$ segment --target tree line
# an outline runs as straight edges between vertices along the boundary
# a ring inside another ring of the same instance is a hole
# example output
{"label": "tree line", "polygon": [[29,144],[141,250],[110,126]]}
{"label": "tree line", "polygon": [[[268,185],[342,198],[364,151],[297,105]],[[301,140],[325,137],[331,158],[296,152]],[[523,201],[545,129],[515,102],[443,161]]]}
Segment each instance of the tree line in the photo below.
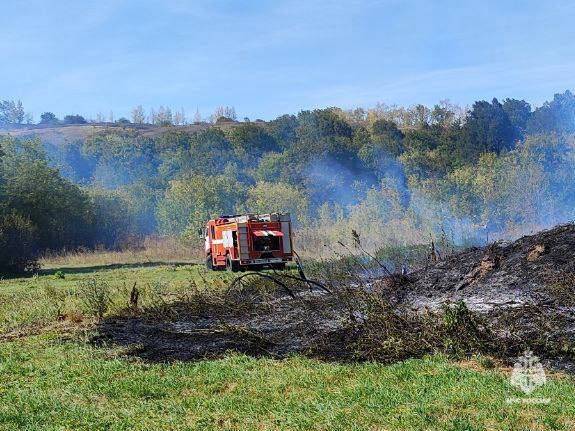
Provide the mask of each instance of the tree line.
{"label": "tree line", "polygon": [[[99,112],[94,119],[87,119],[81,114],[69,114],[60,119],[52,112],[43,112],[37,125],[46,126],[94,124],[147,125],[162,126],[198,124],[205,123],[215,123],[219,120],[230,121],[237,121],[237,116],[234,107],[222,106],[217,107],[212,114],[204,119],[197,109],[192,118],[188,118],[183,107],[177,110],[162,106],[156,109],[152,108],[146,111],[140,104],[132,109],[130,118],[122,117],[116,118],[112,110],[107,116]],[[8,100],[0,101],[0,128],[7,128],[25,125],[34,125],[33,115],[25,111],[21,101]]]}
{"label": "tree line", "polygon": [[92,248],[100,245],[110,248],[117,247],[127,228],[126,220],[129,216],[124,203],[114,191],[99,189],[95,187],[83,188],[63,177],[57,168],[52,167],[40,141],[36,140],[19,140],[11,138],[1,138],[0,143],[0,273],[12,273],[35,269],[38,255],[48,250],[75,250],[83,247]]}
{"label": "tree line", "polygon": [[[3,151],[1,169],[0,240],[21,248],[29,243],[30,257],[49,249],[104,246],[115,248],[135,237],[156,233],[191,237],[206,219],[223,213],[289,211],[294,215],[302,244],[327,244],[341,241],[353,229],[374,245],[426,242],[431,234],[445,232],[461,243],[513,235],[574,217],[575,177],[574,137],[575,131],[575,96],[567,90],[535,109],[523,100],[511,99],[475,102],[467,111],[445,102],[429,108],[421,105],[405,108],[380,105],[370,110],[329,108],[284,115],[270,121],[221,121],[192,130],[166,126],[152,138],[134,128],[109,128],[93,133],[85,140],[57,143],[7,138],[0,141]],[[233,113],[222,109],[222,118]],[[21,250],[10,255],[27,255]]]}

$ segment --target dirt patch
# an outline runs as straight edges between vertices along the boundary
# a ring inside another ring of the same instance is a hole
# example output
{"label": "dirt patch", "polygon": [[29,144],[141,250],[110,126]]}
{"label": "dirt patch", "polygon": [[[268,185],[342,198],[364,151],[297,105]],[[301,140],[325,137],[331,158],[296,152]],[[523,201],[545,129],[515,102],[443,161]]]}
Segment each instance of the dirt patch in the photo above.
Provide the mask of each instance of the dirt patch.
{"label": "dirt patch", "polygon": [[465,356],[474,353],[483,353],[509,360],[529,348],[555,365],[571,368],[575,354],[575,226],[570,224],[522,238],[512,243],[497,243],[485,248],[473,248],[446,258],[423,270],[404,276],[397,275],[366,281],[351,274],[347,279],[332,274],[322,279],[329,291],[288,278],[282,278],[283,287],[266,280],[248,281],[250,277],[225,292],[192,292],[186,298],[152,309],[136,312],[127,310],[125,314],[104,320],[99,327],[97,342],[107,341],[132,347],[131,352],[143,358],[156,361],[187,360],[219,357],[231,350],[258,356],[283,357],[297,353],[329,360],[378,360],[387,362],[437,352]]}

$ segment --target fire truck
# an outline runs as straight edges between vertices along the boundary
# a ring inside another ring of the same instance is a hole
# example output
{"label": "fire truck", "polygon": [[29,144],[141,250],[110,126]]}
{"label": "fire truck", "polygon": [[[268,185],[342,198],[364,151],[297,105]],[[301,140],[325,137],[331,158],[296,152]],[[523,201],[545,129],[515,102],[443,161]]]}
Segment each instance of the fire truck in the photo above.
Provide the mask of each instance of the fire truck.
{"label": "fire truck", "polygon": [[293,260],[292,234],[290,214],[270,213],[272,214],[256,214],[221,216],[208,221],[204,230],[206,267],[212,270],[222,270],[227,269],[235,272],[246,269],[257,270],[266,268],[279,269],[285,269],[286,263]]}

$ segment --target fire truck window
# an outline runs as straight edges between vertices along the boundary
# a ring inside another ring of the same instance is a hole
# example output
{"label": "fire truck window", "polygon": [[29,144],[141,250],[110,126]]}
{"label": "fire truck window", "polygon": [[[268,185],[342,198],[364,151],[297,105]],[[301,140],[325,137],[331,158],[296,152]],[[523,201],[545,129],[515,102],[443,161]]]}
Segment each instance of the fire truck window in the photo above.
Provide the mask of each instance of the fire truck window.
{"label": "fire truck window", "polygon": [[276,236],[260,236],[262,237],[255,236],[253,240],[254,251],[273,251],[280,250],[280,238]]}
{"label": "fire truck window", "polygon": [[237,232],[235,231],[232,232],[233,246],[236,247],[237,247],[238,243],[237,245]]}
{"label": "fire truck window", "polygon": [[211,226],[211,238],[215,238],[215,230],[214,226]]}

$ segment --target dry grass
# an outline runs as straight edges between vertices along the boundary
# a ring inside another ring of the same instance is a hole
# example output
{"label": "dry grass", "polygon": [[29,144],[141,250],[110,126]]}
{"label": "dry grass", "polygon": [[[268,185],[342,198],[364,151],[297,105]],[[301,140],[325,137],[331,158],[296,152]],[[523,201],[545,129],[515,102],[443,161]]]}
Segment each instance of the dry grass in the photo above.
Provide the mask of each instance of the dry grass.
{"label": "dry grass", "polygon": [[72,252],[48,253],[41,257],[39,261],[42,268],[75,267],[132,264],[142,264],[155,262],[170,263],[187,263],[203,261],[203,246],[198,244],[190,244],[174,237],[163,237],[153,236],[143,240],[140,246],[132,247],[123,250],[113,251],[100,249],[94,250],[80,250]]}

